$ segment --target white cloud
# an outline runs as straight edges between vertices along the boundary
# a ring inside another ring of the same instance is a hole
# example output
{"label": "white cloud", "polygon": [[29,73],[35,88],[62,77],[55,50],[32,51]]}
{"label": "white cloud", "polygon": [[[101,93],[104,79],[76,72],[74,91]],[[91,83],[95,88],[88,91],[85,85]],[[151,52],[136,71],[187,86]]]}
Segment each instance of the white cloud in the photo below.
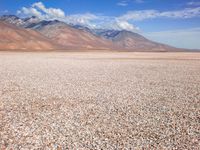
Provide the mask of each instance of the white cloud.
{"label": "white cloud", "polygon": [[[186,8],[182,10],[166,11],[150,10],[130,11],[125,14],[121,16],[116,17],[114,16],[106,16],[95,14],[90,13],[65,15],[64,11],[58,8],[47,8],[42,2],[38,2],[33,4],[32,3],[31,7],[24,7],[17,11],[17,13],[23,16],[35,16],[39,18],[39,19],[52,20],[58,20],[63,21],[69,24],[77,24],[85,26],[92,28],[104,28],[122,30],[127,30],[131,31],[138,32],[139,28],[133,25],[132,21],[140,21],[148,19],[161,18],[178,18],[182,19],[187,18],[200,17],[200,7],[192,8]],[[124,3],[129,2],[129,0],[123,0]],[[138,0],[136,1],[138,2],[142,2],[144,1]],[[136,2],[135,0],[133,1]]]}
{"label": "white cloud", "polygon": [[90,13],[80,14],[74,14],[66,16],[63,10],[62,10],[58,8],[46,8],[44,4],[42,2],[39,2],[32,4],[31,7],[22,7],[19,11],[18,9],[17,14],[24,16],[35,16],[39,18],[39,19],[50,20],[58,20],[63,21],[67,23],[75,24],[88,25],[88,26],[91,25],[92,27],[91,21],[98,19],[99,18],[95,15]]}
{"label": "white cloud", "polygon": [[119,19],[124,20],[128,20],[139,21],[148,19],[161,18],[177,18],[182,19],[187,18],[200,17],[200,7],[195,7],[197,8],[186,8],[182,10],[168,11],[163,11],[163,12],[156,10],[149,10],[133,11],[127,12],[127,13],[119,17]]}
{"label": "white cloud", "polygon": [[46,8],[42,2],[38,2],[33,4],[32,5],[32,6],[28,8],[27,7],[23,7],[23,8],[17,11],[17,13],[22,15],[29,16],[35,16],[41,19],[45,19],[50,20],[56,19],[63,20],[65,17],[65,13],[61,9],[53,8]]}
{"label": "white cloud", "polygon": [[159,15],[161,17],[177,18],[183,19],[186,18],[200,17],[200,7],[195,7],[197,8],[185,8],[184,10],[172,11],[161,12]]}
{"label": "white cloud", "polygon": [[77,24],[85,26],[92,28],[106,28],[111,29],[124,30],[137,31],[138,28],[131,24],[127,21],[123,20],[120,20],[115,17],[106,16],[91,14],[93,13],[77,14],[65,15],[64,11],[60,10],[62,9],[54,8],[46,8],[44,4],[42,2],[38,2],[33,4],[32,3],[31,7],[27,8],[28,7],[24,7],[17,11],[18,14],[24,16],[35,16],[39,18],[39,19],[52,20],[58,20],[63,21],[69,24]]}
{"label": "white cloud", "polygon": [[135,32],[139,32],[139,28],[128,22],[127,21],[119,20],[116,18],[112,18],[114,19],[110,19],[109,21],[102,22],[95,27],[100,28],[107,29],[122,30],[126,30]]}
{"label": "white cloud", "polygon": [[135,21],[148,19],[152,18],[156,18],[158,15],[158,11],[154,10],[143,10],[139,11],[132,11],[128,12],[125,14],[119,17],[118,18],[118,19],[123,20],[133,20]]}
{"label": "white cloud", "polygon": [[42,14],[42,13],[38,11],[38,10],[34,8],[30,8],[22,7],[22,9],[17,11],[17,14],[23,14],[29,16],[35,16],[42,19],[45,19]]}
{"label": "white cloud", "polygon": [[163,43],[171,45],[177,47],[182,48],[199,49],[200,49],[200,44],[199,40],[200,34],[200,28],[191,28],[191,29],[173,30],[169,31],[151,32],[147,33],[143,33],[143,35],[152,40]]}
{"label": "white cloud", "polygon": [[119,20],[117,18],[113,25],[114,28],[118,30],[127,30],[137,32],[139,31],[139,28],[134,26],[134,25],[128,22],[129,21]]}
{"label": "white cloud", "polygon": [[69,23],[70,24],[74,24],[85,25],[89,27],[94,28],[96,27],[95,23],[92,22],[99,19],[99,17],[93,14],[89,13],[84,13],[86,14],[76,14],[70,15],[65,17],[65,22]]}
{"label": "white cloud", "polygon": [[46,8],[42,2],[36,2],[38,3],[34,3],[32,6],[32,7],[44,12],[45,14],[46,12],[46,16],[50,18],[64,18],[65,16],[64,10],[63,12],[61,9],[51,8]]}

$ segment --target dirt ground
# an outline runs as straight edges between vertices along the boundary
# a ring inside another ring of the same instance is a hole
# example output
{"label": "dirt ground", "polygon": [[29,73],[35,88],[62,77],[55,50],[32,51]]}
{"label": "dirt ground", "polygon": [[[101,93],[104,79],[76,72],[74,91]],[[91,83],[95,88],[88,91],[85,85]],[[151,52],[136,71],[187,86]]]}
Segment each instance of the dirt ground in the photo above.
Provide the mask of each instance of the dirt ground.
{"label": "dirt ground", "polygon": [[36,53],[10,52],[0,52],[0,149],[66,149],[80,149],[84,150],[95,149],[192,149],[199,149],[200,145],[200,53],[126,53],[72,52],[65,53],[61,52]]}

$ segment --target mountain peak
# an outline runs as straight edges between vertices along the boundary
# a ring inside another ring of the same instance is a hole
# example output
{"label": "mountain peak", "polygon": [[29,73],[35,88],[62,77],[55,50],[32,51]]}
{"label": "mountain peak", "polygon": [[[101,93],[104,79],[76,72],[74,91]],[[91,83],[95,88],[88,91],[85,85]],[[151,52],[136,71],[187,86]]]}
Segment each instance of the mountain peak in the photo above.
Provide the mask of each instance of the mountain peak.
{"label": "mountain peak", "polygon": [[20,18],[15,15],[4,15],[0,17],[1,18],[9,18],[18,19]]}
{"label": "mountain peak", "polygon": [[12,15],[2,15],[4,16],[0,16],[0,20],[3,21],[12,22],[17,20],[21,20],[18,16]]}

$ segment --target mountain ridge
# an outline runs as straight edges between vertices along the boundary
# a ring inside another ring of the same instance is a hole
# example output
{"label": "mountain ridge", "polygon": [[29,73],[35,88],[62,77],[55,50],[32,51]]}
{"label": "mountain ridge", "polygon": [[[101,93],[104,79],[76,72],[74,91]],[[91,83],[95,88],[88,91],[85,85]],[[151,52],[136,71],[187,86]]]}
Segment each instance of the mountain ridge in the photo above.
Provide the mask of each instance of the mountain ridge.
{"label": "mountain ridge", "polygon": [[5,15],[0,17],[0,21],[6,22],[14,25],[21,28],[25,29],[33,30],[40,33],[50,41],[52,41],[58,45],[60,45],[60,49],[84,49],[88,50],[93,49],[115,50],[134,51],[156,51],[160,52],[171,51],[183,51],[183,49],[176,48],[168,45],[152,41],[137,33],[129,31],[124,30],[118,31],[120,30],[95,29],[91,29],[87,27],[79,25],[73,25],[57,20],[41,20],[34,16],[26,18],[21,18],[14,15]]}

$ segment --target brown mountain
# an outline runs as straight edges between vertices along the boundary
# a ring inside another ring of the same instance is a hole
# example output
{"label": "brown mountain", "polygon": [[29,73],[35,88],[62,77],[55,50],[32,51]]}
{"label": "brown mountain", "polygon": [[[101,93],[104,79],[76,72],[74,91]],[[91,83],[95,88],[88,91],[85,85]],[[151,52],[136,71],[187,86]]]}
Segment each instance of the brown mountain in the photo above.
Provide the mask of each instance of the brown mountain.
{"label": "brown mountain", "polygon": [[[144,51],[155,52],[178,51],[183,51],[183,49],[179,49],[171,46],[155,42],[148,39],[139,34],[132,32],[123,30],[123,31],[112,30],[100,29],[90,29],[86,27],[78,25],[69,25],[63,22],[55,20],[51,21],[40,20],[35,17],[25,18],[21,18],[11,15],[0,17],[1,22],[0,35],[0,49],[32,49],[32,50],[36,49],[40,50],[47,49],[52,49],[75,50],[107,50],[130,51]],[[7,24],[7,23],[10,23],[14,25]],[[3,22],[8,22],[4,23]]]}
{"label": "brown mountain", "polygon": [[180,49],[167,45],[155,42],[148,39],[137,33],[135,33],[128,31],[122,30],[124,31],[108,30],[100,30],[96,29],[98,30],[92,30],[93,33],[102,37],[106,39],[110,40],[115,44],[118,49],[130,51],[156,51],[160,52],[171,51],[182,51],[184,50]]}
{"label": "brown mountain", "polygon": [[41,21],[40,23],[34,24],[28,27],[34,29],[39,32],[53,41],[54,41],[61,45],[67,49],[73,49],[88,50],[92,49],[97,50],[110,50],[114,48],[112,41],[97,36],[92,34],[92,33],[82,30],[80,30],[73,28],[70,26],[62,22],[58,21],[54,20],[56,21]]}
{"label": "brown mountain", "polygon": [[180,51],[180,49],[175,48],[171,46],[166,45],[151,41],[140,35],[139,34],[127,31],[121,31],[117,36],[113,38],[113,42],[123,49],[123,48],[132,51],[157,51],[161,52],[170,51]]}
{"label": "brown mountain", "polygon": [[59,47],[59,46],[51,41],[47,38],[41,34],[33,30],[21,28],[8,23],[7,23],[0,21],[0,50],[49,50],[58,49]]}

